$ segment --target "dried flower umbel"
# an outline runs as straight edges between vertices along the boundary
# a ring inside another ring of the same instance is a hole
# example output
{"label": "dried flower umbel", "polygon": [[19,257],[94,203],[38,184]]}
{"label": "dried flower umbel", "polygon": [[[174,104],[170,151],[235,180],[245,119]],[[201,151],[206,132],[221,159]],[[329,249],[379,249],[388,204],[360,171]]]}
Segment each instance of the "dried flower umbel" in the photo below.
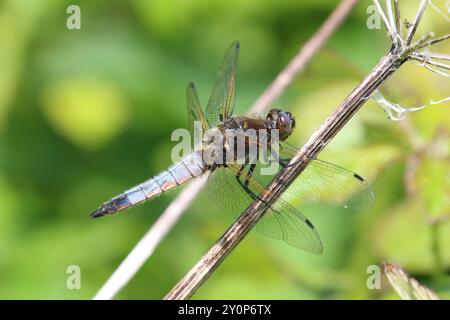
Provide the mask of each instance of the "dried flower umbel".
{"label": "dried flower umbel", "polygon": [[[448,20],[447,16],[429,0],[422,0],[414,20],[412,24],[407,23],[403,29],[398,0],[394,0],[394,7],[391,0],[386,0],[386,14],[378,1],[376,0],[374,2],[390,37],[392,44],[391,53],[395,54],[404,59],[416,61],[428,70],[445,77],[449,77],[447,70],[450,70],[450,66],[441,61],[450,61],[450,55],[443,53],[435,53],[430,50],[432,46],[449,38],[450,35],[434,38],[435,34],[431,32],[420,38],[414,43],[412,43],[415,33],[429,3],[431,6]],[[407,108],[391,102],[384,98],[379,89],[373,93],[373,99],[385,110],[388,115],[389,119],[396,121],[404,119],[406,113],[417,111],[431,105],[436,105],[450,100],[450,96],[436,101],[433,100],[421,106]]]}

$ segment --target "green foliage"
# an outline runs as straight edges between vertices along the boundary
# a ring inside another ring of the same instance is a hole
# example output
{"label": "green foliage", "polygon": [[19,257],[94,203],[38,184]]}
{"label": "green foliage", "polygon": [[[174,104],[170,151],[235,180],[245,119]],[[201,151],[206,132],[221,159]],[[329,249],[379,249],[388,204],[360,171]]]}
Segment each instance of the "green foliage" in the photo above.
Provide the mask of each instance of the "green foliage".
{"label": "green foliage", "polygon": [[[339,1],[139,1],[81,1],[82,30],[67,30],[65,25],[67,1],[44,1],[6,0],[0,3],[0,210],[0,298],[47,298],[90,299],[178,192],[174,191],[128,212],[92,221],[87,215],[102,202],[170,166],[171,134],[173,129],[186,126],[185,89],[189,81],[195,81],[204,106],[225,49],[235,39],[241,40],[236,113],[244,113],[270,82],[333,9]],[[368,178],[377,197],[371,207],[347,209],[339,208],[310,208],[304,212],[319,228],[324,244],[324,256],[314,256],[252,232],[193,298],[391,298],[384,291],[366,289],[367,266],[385,260],[396,262],[442,297],[450,296],[450,279],[444,272],[450,269],[450,232],[448,218],[450,207],[449,161],[450,103],[431,107],[413,114],[403,123],[391,122],[374,102],[369,101],[319,158],[339,164]],[[276,104],[293,112],[297,120],[297,130],[290,143],[299,147],[336,107],[388,49],[385,31],[366,29],[366,9],[370,2],[362,0],[348,20]],[[162,297],[188,270],[230,223],[205,196],[200,196],[182,219],[118,298],[157,299]],[[448,81],[417,66],[407,64],[382,88],[386,96],[403,105],[419,105],[448,96]],[[448,30],[448,22],[431,10],[425,15],[426,27],[439,35]],[[66,268],[73,264],[81,266],[81,290],[68,290]],[[450,52],[448,43],[439,47],[440,52]]]}

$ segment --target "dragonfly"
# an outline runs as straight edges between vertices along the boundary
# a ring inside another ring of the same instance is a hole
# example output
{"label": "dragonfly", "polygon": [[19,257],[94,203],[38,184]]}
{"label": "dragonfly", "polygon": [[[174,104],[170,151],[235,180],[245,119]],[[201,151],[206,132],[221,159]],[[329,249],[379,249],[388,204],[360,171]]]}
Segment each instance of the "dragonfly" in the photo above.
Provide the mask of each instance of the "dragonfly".
{"label": "dragonfly", "polygon": [[[206,191],[213,203],[234,218],[238,217],[253,201],[259,197],[267,185],[279,171],[289,165],[298,150],[285,141],[294,131],[297,122],[291,113],[278,108],[273,108],[264,115],[233,116],[236,97],[236,74],[240,45],[237,41],[228,48],[206,107],[203,112],[194,84],[190,82],[186,92],[189,126],[191,130],[195,122],[199,123],[203,132],[213,130],[217,133],[231,132],[235,134],[233,141],[240,139],[245,151],[236,156],[236,145],[232,145],[226,140],[202,138],[200,148],[186,155],[166,170],[104,203],[92,213],[91,217],[95,218],[119,212],[149,200],[179,185],[208,173]],[[365,201],[371,201],[373,194],[368,183],[360,175],[336,165],[316,158],[301,160],[308,161],[308,166],[289,186],[273,204],[266,204],[267,211],[257,224],[255,229],[266,235],[282,240],[295,247],[316,254],[322,254],[323,245],[318,232],[311,221],[301,213],[298,208],[301,204],[316,203],[323,203],[334,206],[339,205],[347,206],[356,195]],[[275,164],[277,169],[269,174],[263,172],[263,168]],[[276,148],[275,157],[261,156],[262,148],[269,154]],[[277,132],[277,148],[272,147],[271,138],[276,135],[272,132]],[[256,146],[257,154],[249,152],[251,146]],[[210,157],[218,150],[222,151],[222,155]],[[245,135],[252,130],[260,133],[255,135]],[[226,161],[224,154],[231,155]]]}

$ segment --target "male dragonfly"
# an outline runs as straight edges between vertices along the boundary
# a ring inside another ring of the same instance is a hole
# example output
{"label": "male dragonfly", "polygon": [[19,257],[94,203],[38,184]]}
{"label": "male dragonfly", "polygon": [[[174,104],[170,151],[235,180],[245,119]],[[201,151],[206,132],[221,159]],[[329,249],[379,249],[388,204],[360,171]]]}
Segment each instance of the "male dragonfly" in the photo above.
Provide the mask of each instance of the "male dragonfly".
{"label": "male dragonfly", "polygon": [[[200,149],[192,152],[173,165],[169,169],[107,201],[90,215],[95,218],[119,212],[155,197],[187,181],[209,172],[206,191],[213,202],[230,215],[237,217],[258,197],[264,188],[281,168],[286,166],[297,150],[284,141],[295,129],[295,121],[291,114],[280,109],[272,109],[264,116],[233,116],[236,88],[236,72],[239,49],[239,42],[234,42],[228,49],[207,105],[205,111],[202,111],[194,85],[190,83],[187,89],[187,104],[189,121],[192,129],[194,121],[200,121],[203,132],[212,129],[221,132],[229,131],[244,132],[245,146],[252,144],[260,146],[271,140],[266,138],[263,143],[258,135],[252,138],[245,135],[251,129],[266,132],[269,137],[273,130],[277,130],[279,143],[277,162],[278,167],[277,171],[263,175],[260,170],[262,166],[258,161],[251,161],[246,148],[243,156],[237,157],[228,143],[222,141],[218,147],[215,139],[203,139]],[[371,191],[364,179],[359,175],[330,163],[316,159],[308,159],[309,165],[282,195],[279,199],[269,206],[267,211],[255,228],[262,233],[282,240],[296,247],[319,255],[323,249],[319,234],[311,222],[289,202],[298,204],[319,202],[334,205],[346,204],[349,199],[357,193],[366,199],[372,197]],[[206,161],[205,156],[212,148],[222,150],[226,154],[234,154],[231,161]]]}

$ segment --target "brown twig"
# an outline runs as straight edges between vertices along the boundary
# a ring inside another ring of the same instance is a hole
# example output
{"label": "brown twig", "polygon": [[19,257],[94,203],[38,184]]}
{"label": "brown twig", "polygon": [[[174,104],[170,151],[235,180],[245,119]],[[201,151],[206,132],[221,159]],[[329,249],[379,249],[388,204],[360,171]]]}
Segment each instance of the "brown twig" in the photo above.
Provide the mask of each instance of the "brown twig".
{"label": "brown twig", "polygon": [[[161,215],[155,223],[132,250],[95,296],[94,299],[111,299],[126,285],[145,262],[150,257],[154,250],[181,216],[203,187],[205,183],[205,179],[198,179],[189,184]],[[301,49],[298,53],[277,77],[273,83],[264,92],[258,100],[252,107],[250,112],[260,112],[267,108],[286,88],[292,81],[304,68],[345,19],[358,0],[343,0],[326,20],[320,28]]]}
{"label": "brown twig", "polygon": [[425,58],[418,56],[413,56],[414,59],[423,63],[424,63],[441,68],[448,70],[450,70],[450,66],[443,63],[438,62],[430,60],[430,59]]}
{"label": "brown twig", "polygon": [[410,45],[419,25],[428,3],[428,0],[421,0],[418,11],[417,12],[413,23],[408,33],[406,40],[406,45]]}
{"label": "brown twig", "polygon": [[[391,24],[384,12],[378,0],[373,0],[374,3],[383,22],[390,37],[391,42],[394,44],[398,43],[397,42],[397,37],[395,29],[395,25],[391,25]],[[387,8],[390,9],[390,6]]]}
{"label": "brown twig", "polygon": [[401,19],[401,14],[399,6],[398,0],[394,0],[394,8],[395,16],[396,28],[401,39],[402,37],[403,39],[403,27]]}
{"label": "brown twig", "polygon": [[448,34],[443,36],[442,36],[438,38],[432,40],[427,44],[425,44],[425,45],[420,48],[422,48],[428,45],[434,45],[441,42],[446,40],[450,38],[450,34]]}
{"label": "brown twig", "polygon": [[[412,45],[396,46],[394,41],[391,51],[385,56],[381,60],[369,74],[353,91],[313,135],[290,162],[288,166],[280,171],[272,181],[238,219],[185,276],[166,296],[165,299],[188,299],[209,277],[220,264],[250,231],[263,215],[268,208],[304,170],[309,163],[308,159],[315,158],[319,153],[329,142],[346,124],[372,94],[377,89],[404,63],[411,58],[410,54],[417,50],[427,38],[423,38]],[[413,26],[408,35],[411,43],[411,36],[416,28],[425,9],[422,2]]]}

